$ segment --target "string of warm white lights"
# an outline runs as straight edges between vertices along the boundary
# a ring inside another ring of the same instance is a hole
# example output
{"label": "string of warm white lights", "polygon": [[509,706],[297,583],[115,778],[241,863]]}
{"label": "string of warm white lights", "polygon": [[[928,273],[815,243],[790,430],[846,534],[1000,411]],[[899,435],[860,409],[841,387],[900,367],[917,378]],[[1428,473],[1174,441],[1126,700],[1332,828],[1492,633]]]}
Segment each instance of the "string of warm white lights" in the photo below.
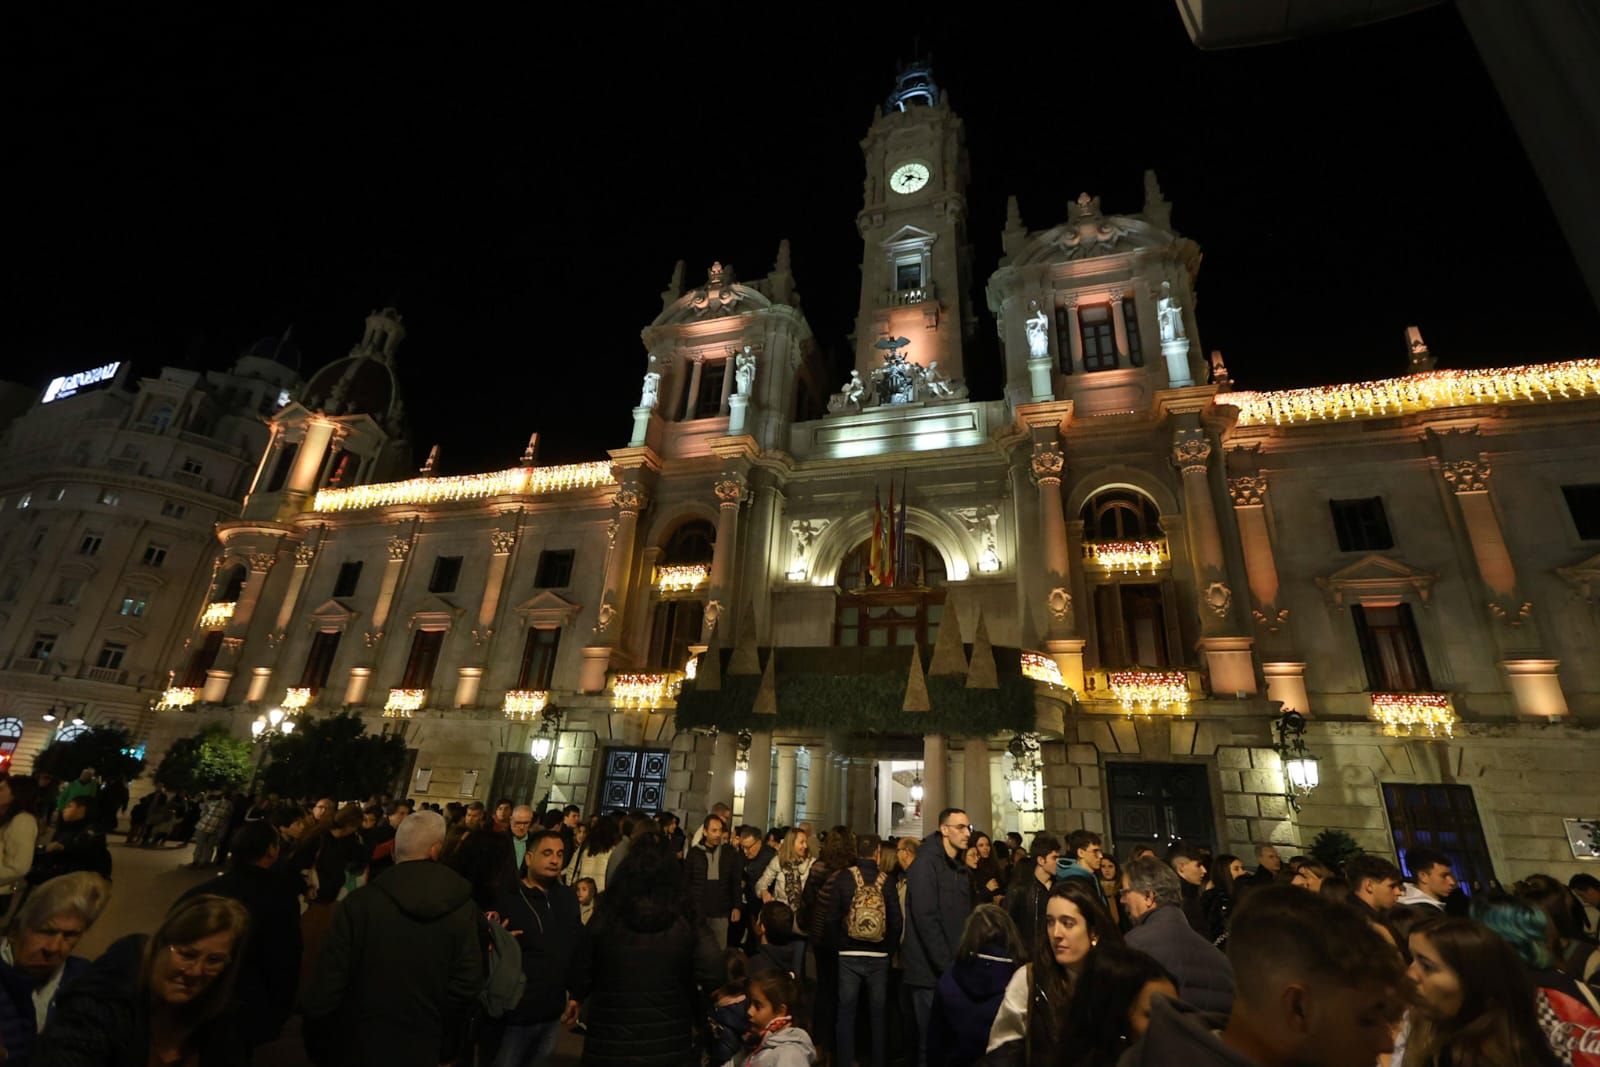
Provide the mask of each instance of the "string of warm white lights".
{"label": "string of warm white lights", "polygon": [[683,676],[676,672],[660,673],[619,673],[612,677],[612,695],[618,707],[652,708],[659,707],[665,700],[675,697],[679,689]]}
{"label": "string of warm white lights", "polygon": [[1383,725],[1385,734],[1389,736],[1407,735],[1419,729],[1434,737],[1441,732],[1446,736],[1451,736],[1457,719],[1448,694],[1430,693],[1375,692],[1371,696],[1372,717]]}
{"label": "string of warm white lights", "polygon": [[199,700],[200,689],[196,687],[168,687],[163,693],[156,705],[157,710],[176,710],[191,706]]}
{"label": "string of warm white lights", "polygon": [[236,610],[236,602],[212,602],[205,607],[200,618],[200,627],[207,630],[224,628],[234,615]]}
{"label": "string of warm white lights", "polygon": [[1557,363],[1475,370],[1436,370],[1394,379],[1268,392],[1235,392],[1219,394],[1214,402],[1239,407],[1238,425],[1245,426],[1359,418],[1399,414],[1445,407],[1468,406],[1519,401],[1544,401],[1600,395],[1600,359],[1584,359]]}
{"label": "string of warm white lights", "polygon": [[310,687],[295,687],[287,689],[280,706],[285,710],[302,710],[310,704],[312,693]]}
{"label": "string of warm white lights", "polygon": [[1124,709],[1130,711],[1160,707],[1175,707],[1181,711],[1186,709],[1191,699],[1187,673],[1180,670],[1128,670],[1110,672],[1108,677],[1110,691]]}
{"label": "string of warm white lights", "polygon": [[406,504],[430,504],[515,495],[534,495],[598,487],[615,483],[608,460],[546,467],[522,467],[493,472],[447,477],[414,478],[405,481],[320,490],[314,499],[313,510],[317,512],[347,511]]}
{"label": "string of warm white lights", "polygon": [[506,719],[514,721],[533,721],[548,706],[550,695],[549,691],[541,690],[511,690],[506,693],[503,705],[503,712]]}
{"label": "string of warm white lights", "polygon": [[700,588],[710,580],[710,566],[706,564],[689,564],[687,565],[661,565],[656,568],[656,582],[659,593],[671,593],[689,591]]}
{"label": "string of warm white lights", "polygon": [[425,701],[426,691],[422,689],[406,689],[396,688],[390,690],[383,711],[384,718],[410,718],[416,711],[421,710]]}
{"label": "string of warm white lights", "polygon": [[1170,559],[1165,539],[1150,541],[1122,541],[1092,542],[1084,544],[1084,554],[1097,566],[1110,571],[1141,573],[1146,567],[1153,571]]}
{"label": "string of warm white lights", "polygon": [[1020,669],[1024,677],[1058,687],[1065,687],[1065,682],[1058,663],[1052,657],[1036,651],[1022,650],[1020,654]]}

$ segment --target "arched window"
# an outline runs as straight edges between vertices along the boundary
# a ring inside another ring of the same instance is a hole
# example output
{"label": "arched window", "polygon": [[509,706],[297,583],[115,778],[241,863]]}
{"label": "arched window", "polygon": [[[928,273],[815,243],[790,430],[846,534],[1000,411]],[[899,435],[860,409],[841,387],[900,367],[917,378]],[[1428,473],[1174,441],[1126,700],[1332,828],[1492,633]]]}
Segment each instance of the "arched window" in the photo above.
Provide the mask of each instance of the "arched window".
{"label": "arched window", "polygon": [[86,724],[77,724],[67,723],[60,728],[54,740],[58,743],[63,743],[71,741],[89,732],[92,728]]}
{"label": "arched window", "polygon": [[239,600],[248,572],[243,564],[237,564],[221,573],[211,603],[235,603]]}
{"label": "arched window", "polygon": [[165,432],[171,425],[174,414],[173,408],[169,405],[161,405],[149,411],[148,422],[158,432]]}
{"label": "arched window", "polygon": [[708,564],[712,561],[716,531],[709,522],[702,520],[692,520],[677,527],[664,545],[660,562],[671,565],[704,563]]}
{"label": "arched window", "polygon": [[[669,671],[682,670],[688,659],[690,647],[703,643],[704,584],[671,591],[658,591],[653,613],[650,641],[647,651],[647,667],[656,670]],[[684,523],[675,529],[663,547],[659,563],[665,567],[709,567],[713,557],[715,530],[706,520],[693,520]]]}
{"label": "arched window", "polygon": [[1164,536],[1159,519],[1159,513],[1154,501],[1139,491],[1125,488],[1112,488],[1098,492],[1085,503],[1080,516],[1084,524],[1084,540],[1093,542],[1154,540]]}
{"label": "arched window", "polygon": [[834,645],[848,647],[902,647],[935,642],[944,607],[946,575],[943,558],[934,547],[910,533],[904,537],[904,556],[892,566],[880,553],[879,582],[874,585],[870,538],[851,551],[841,563],[836,580],[837,592]]}
{"label": "arched window", "polygon": [[23,723],[19,718],[13,717],[0,718],[0,771],[10,771],[13,758],[23,732]]}

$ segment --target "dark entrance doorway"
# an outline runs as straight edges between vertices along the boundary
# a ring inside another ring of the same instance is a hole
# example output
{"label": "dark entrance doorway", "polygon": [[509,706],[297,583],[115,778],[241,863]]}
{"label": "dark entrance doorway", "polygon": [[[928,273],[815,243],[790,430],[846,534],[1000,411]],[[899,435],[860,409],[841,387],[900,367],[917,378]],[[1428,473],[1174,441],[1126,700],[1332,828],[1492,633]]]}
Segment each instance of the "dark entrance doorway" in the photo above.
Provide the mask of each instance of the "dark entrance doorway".
{"label": "dark entrance doorway", "polygon": [[1119,856],[1125,856],[1133,845],[1148,844],[1161,851],[1176,841],[1216,848],[1207,766],[1199,764],[1136,763],[1109,763],[1106,770],[1110,795],[1112,838]]}
{"label": "dark entrance doorway", "polygon": [[508,798],[515,804],[533,804],[538,783],[539,765],[530,754],[515,752],[499,752],[497,756],[487,804],[490,810],[503,798]]}

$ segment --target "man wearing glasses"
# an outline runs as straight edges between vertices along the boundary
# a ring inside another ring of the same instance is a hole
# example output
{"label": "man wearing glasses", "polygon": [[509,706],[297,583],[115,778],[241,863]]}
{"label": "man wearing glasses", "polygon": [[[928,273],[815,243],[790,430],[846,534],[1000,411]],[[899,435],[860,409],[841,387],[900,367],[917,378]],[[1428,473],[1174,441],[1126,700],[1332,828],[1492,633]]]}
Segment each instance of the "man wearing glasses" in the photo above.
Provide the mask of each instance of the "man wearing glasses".
{"label": "man wearing glasses", "polygon": [[971,883],[962,857],[973,829],[965,811],[948,808],[939,814],[937,830],[926,838],[907,874],[906,919],[907,928],[903,947],[905,971],[904,983],[912,1000],[918,1033],[917,1067],[926,1066],[926,1035],[935,986],[943,973],[952,966],[971,905]]}

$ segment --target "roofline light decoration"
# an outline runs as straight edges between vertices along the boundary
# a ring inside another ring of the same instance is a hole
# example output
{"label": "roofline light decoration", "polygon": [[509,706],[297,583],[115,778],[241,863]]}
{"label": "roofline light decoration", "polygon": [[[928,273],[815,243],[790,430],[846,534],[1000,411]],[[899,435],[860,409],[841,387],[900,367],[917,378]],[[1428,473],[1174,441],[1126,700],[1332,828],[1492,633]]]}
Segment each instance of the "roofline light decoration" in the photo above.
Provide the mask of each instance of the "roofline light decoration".
{"label": "roofline light decoration", "polygon": [[1372,718],[1384,725],[1383,733],[1388,736],[1408,736],[1419,730],[1431,737],[1452,735],[1457,719],[1449,695],[1438,693],[1373,692],[1371,696]]}
{"label": "roofline light decoration", "polygon": [[1021,650],[1020,655],[1020,670],[1024,677],[1056,687],[1065,688],[1065,682],[1058,663],[1050,655],[1030,650]]}
{"label": "roofline light decoration", "polygon": [[710,581],[710,564],[683,564],[681,565],[658,565],[655,570],[656,585],[659,593],[664,594],[686,592],[701,588]]}
{"label": "roofline light decoration", "polygon": [[1086,542],[1083,547],[1084,557],[1096,566],[1109,571],[1141,573],[1148,568],[1152,573],[1162,565],[1171,561],[1166,539],[1159,540]]}
{"label": "roofline light decoration", "polygon": [[447,503],[516,495],[537,495],[615,485],[609,460],[584,463],[543,467],[521,467],[493,472],[447,477],[412,478],[404,481],[319,490],[314,499],[312,510],[316,512],[352,511],[398,505]]}
{"label": "roofline light decoration", "polygon": [[200,628],[207,630],[223,629],[233,617],[237,606],[236,602],[213,602],[205,606],[200,618]]}
{"label": "roofline light decoration", "polygon": [[292,687],[287,689],[280,706],[286,711],[300,710],[309,706],[312,698],[312,690],[308,687]]}
{"label": "roofline light decoration", "polygon": [[1490,369],[1429,371],[1399,378],[1280,391],[1220,393],[1214,402],[1238,407],[1240,427],[1391,416],[1435,409],[1527,401],[1535,402],[1600,396],[1600,358]]}
{"label": "roofline light decoration", "polygon": [[155,706],[157,710],[177,710],[193,706],[200,699],[200,687],[168,687],[162,694]]}
{"label": "roofline light decoration", "polygon": [[1186,672],[1181,670],[1124,670],[1108,672],[1108,680],[1111,694],[1130,715],[1137,711],[1148,711],[1160,707],[1174,709],[1185,715],[1190,701],[1189,679]]}
{"label": "roofline light decoration", "polygon": [[550,692],[546,690],[510,690],[504,695],[503,712],[506,719],[513,721],[533,721],[549,704]]}
{"label": "roofline light decoration", "polygon": [[426,698],[426,689],[417,689],[392,688],[389,692],[383,711],[383,718],[411,718],[414,713],[422,709]]}
{"label": "roofline light decoration", "polygon": [[683,675],[678,672],[655,672],[651,673],[621,673],[613,675],[611,685],[612,696],[617,706],[625,708],[659,708],[666,700],[675,698],[681,686]]}

